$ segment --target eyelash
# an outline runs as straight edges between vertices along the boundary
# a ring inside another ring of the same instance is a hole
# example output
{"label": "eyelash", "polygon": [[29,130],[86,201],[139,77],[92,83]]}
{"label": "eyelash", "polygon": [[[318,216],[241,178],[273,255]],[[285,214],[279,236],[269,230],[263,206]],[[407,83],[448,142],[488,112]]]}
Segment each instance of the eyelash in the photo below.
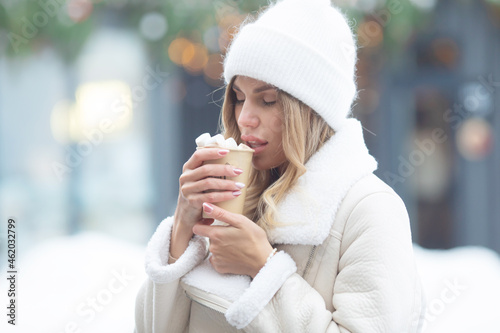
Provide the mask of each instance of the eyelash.
{"label": "eyelash", "polygon": [[[277,101],[267,102],[264,100],[262,101],[265,106],[271,106],[275,104],[276,102]],[[236,99],[235,102],[236,105],[242,104],[244,101],[245,100],[240,100]]]}

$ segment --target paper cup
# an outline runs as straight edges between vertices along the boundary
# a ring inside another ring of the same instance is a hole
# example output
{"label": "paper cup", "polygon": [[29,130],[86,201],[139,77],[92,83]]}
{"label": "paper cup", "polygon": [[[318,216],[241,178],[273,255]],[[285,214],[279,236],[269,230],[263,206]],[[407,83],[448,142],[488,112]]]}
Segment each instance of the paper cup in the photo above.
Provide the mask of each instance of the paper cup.
{"label": "paper cup", "polygon": [[[222,177],[220,178],[228,179],[248,185],[254,150],[238,149],[228,149],[230,152],[224,157],[214,160],[205,161],[204,164],[226,164],[243,170],[243,173],[235,177]],[[242,215],[246,196],[246,192],[247,186],[240,190],[242,193],[236,198],[221,202],[213,203],[215,205],[228,211]],[[206,218],[212,218],[207,215],[203,212],[203,217]],[[200,150],[204,148],[196,148]]]}

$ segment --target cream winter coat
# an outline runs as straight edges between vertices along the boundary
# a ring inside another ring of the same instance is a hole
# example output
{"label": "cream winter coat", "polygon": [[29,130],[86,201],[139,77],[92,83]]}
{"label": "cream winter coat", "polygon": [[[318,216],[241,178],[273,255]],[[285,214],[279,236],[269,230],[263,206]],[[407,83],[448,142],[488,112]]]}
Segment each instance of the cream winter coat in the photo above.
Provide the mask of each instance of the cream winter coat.
{"label": "cream winter coat", "polygon": [[307,163],[307,171],[279,206],[278,220],[285,224],[268,232],[269,242],[279,250],[252,280],[247,276],[216,273],[206,257],[208,247],[205,239],[195,236],[184,254],[173,264],[167,265],[172,218],[165,219],[159,226],[148,245],[146,259],[146,270],[149,276],[138,295],[136,303],[136,332],[172,333],[177,332],[368,332],[419,332],[423,310],[421,286],[415,267],[407,212],[403,202],[393,190],[372,173],[376,168],[376,161],[369,155],[364,143],[360,122],[351,118]]}

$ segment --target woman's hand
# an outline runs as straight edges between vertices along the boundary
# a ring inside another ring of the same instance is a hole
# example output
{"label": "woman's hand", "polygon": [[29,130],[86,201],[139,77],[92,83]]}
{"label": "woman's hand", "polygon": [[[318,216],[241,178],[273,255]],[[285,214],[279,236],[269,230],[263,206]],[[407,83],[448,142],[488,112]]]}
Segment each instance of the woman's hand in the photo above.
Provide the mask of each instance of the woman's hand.
{"label": "woman's hand", "polygon": [[184,252],[188,245],[189,241],[193,235],[192,229],[194,225],[202,220],[202,206],[203,202],[207,202],[214,203],[233,199],[241,194],[240,190],[243,185],[234,181],[223,178],[230,177],[235,177],[244,172],[229,165],[211,164],[202,164],[206,161],[219,159],[228,154],[230,150],[215,148],[205,148],[197,150],[183,166],[183,172],[179,179],[179,193],[177,207],[174,216],[174,223],[171,240],[170,253],[172,257],[177,258]]}
{"label": "woman's hand", "polygon": [[242,215],[232,213],[211,204],[204,203],[203,208],[206,213],[215,219],[229,224],[229,226],[211,226],[206,224],[210,221],[202,221],[193,228],[194,233],[198,235],[210,238],[210,251],[212,254],[210,261],[215,270],[220,273],[227,273],[248,275],[254,278],[263,266],[264,266],[269,255],[273,249],[268,240],[265,231],[252,221]]}

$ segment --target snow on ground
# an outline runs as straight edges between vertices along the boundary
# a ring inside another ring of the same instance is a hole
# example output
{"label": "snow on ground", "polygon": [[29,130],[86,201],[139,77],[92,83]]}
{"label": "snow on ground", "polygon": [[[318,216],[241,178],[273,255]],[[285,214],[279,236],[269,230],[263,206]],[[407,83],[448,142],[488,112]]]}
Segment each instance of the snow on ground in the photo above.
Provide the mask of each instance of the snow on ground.
{"label": "snow on ground", "polygon": [[[103,235],[94,233],[85,233],[77,235],[59,238],[34,247],[19,260],[17,326],[6,325],[5,310],[0,325],[0,332],[41,333],[115,333],[132,332],[134,325],[134,306],[136,294],[146,277],[143,264],[145,247],[131,244]],[[467,332],[500,333],[500,323],[497,319],[500,312],[500,257],[492,251],[477,247],[466,247],[443,251],[437,250],[428,250],[415,246],[416,259],[426,294],[428,304],[424,333],[463,333]],[[2,277],[0,285],[3,294],[7,290],[6,279]],[[4,304],[7,296],[2,295]]]}
{"label": "snow on ground", "polygon": [[415,255],[422,282],[426,292],[427,304],[426,318],[423,333],[463,333],[467,332],[500,333],[500,323],[498,319],[500,314],[500,257],[493,251],[479,247],[464,247],[447,250],[428,250],[415,246]]}
{"label": "snow on ground", "polygon": [[[130,244],[104,235],[92,233],[84,233],[79,235],[59,238],[34,247],[19,260],[18,283],[17,287],[19,292],[16,328],[6,324],[4,309],[0,326],[0,332],[39,333],[111,333],[132,332],[134,327],[134,307],[135,297],[146,276],[143,263],[145,247]],[[0,290],[6,290],[5,278],[1,277]],[[6,296],[1,295],[5,303]]]}

